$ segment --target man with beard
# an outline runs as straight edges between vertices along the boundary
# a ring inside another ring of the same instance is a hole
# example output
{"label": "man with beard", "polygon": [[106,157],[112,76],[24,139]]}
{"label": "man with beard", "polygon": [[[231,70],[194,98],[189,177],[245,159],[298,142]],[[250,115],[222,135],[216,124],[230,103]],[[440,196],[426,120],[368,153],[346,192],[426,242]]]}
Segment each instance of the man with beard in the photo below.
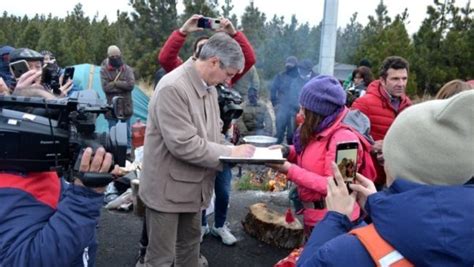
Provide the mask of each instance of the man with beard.
{"label": "man with beard", "polygon": [[[134,89],[135,79],[132,68],[123,62],[120,49],[114,45],[109,46],[107,51],[108,57],[102,63],[100,73],[102,88],[106,96],[108,104],[111,104],[113,97],[118,96],[123,97],[123,104],[118,112],[127,118],[127,129],[128,147],[131,147],[130,117],[132,116],[133,112],[132,90]],[[118,119],[114,118],[110,112],[104,114],[109,124],[109,129],[117,123]]]}

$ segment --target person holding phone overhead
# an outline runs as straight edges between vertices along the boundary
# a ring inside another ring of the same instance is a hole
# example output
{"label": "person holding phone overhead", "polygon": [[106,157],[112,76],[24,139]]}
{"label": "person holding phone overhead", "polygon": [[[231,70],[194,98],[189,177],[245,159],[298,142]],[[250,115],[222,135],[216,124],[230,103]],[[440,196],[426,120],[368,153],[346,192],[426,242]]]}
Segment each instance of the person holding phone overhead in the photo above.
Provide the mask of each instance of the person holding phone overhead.
{"label": "person holding phone overhead", "polygon": [[[256,62],[256,57],[252,46],[243,32],[237,31],[231,21],[225,18],[219,19],[206,18],[205,16],[194,14],[181,27],[181,28],[172,32],[159,52],[158,57],[158,63],[163,67],[166,72],[170,72],[183,63],[183,60],[179,57],[179,53],[185,42],[189,33],[204,31],[204,26],[208,25],[210,30],[226,32],[228,34],[238,43],[242,50],[245,60],[245,64],[242,72],[236,74],[231,80],[231,85],[241,78]],[[196,43],[193,52],[193,56],[195,56],[201,46],[209,38],[202,38],[201,36],[199,43]],[[204,20],[208,22],[202,22],[198,25],[200,20]]]}
{"label": "person holding phone overhead", "polygon": [[[325,204],[327,177],[332,176],[331,164],[336,161],[336,148],[339,144],[352,142],[357,144],[357,166],[361,166],[364,152],[358,136],[352,128],[344,124],[343,120],[349,111],[345,106],[346,100],[346,94],[336,77],[321,75],[313,78],[304,85],[299,99],[300,107],[300,113],[304,118],[304,122],[295,132],[292,145],[288,147],[282,147],[284,156],[288,160],[282,164],[269,164],[269,166],[287,175],[287,179],[293,182],[297,185],[298,194],[304,206],[303,215],[305,234],[308,238],[312,229],[324,216],[327,212]],[[351,216],[352,221],[359,218],[360,208],[356,205]]]}

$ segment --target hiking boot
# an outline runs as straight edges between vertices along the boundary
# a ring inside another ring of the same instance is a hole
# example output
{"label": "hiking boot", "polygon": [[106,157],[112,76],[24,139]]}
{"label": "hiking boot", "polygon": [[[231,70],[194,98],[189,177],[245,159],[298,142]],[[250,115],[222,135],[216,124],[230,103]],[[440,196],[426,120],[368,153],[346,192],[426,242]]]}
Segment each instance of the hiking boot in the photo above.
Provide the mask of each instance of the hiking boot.
{"label": "hiking boot", "polygon": [[237,241],[237,240],[234,235],[230,232],[230,230],[227,225],[222,226],[224,227],[216,228],[214,225],[211,229],[211,234],[212,234],[217,237],[220,237],[225,245],[234,245]]}
{"label": "hiking boot", "polygon": [[201,236],[200,241],[202,244],[203,239],[205,235],[209,234],[210,230],[208,225],[204,225],[206,226],[201,226]]}

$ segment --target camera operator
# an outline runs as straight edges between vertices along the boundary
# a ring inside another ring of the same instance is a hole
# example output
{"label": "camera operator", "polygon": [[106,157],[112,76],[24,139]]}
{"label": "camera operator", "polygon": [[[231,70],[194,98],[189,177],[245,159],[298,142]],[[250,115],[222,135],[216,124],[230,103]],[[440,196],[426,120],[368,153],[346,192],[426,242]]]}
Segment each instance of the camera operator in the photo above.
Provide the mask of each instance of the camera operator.
{"label": "camera operator", "polygon": [[[39,51],[44,56],[43,61],[43,71],[48,73],[43,73],[42,77],[48,77],[47,81],[47,82],[46,86],[52,90],[58,92],[61,85],[69,81],[64,81],[65,73],[65,69],[61,67],[58,63],[57,59],[52,52],[47,50]],[[73,81],[70,77],[65,79],[72,80],[72,84],[70,88],[69,87],[65,95],[70,96],[72,92],[80,91],[83,89],[81,85]],[[46,83],[46,81],[42,82]]]}
{"label": "camera operator", "polygon": [[44,75],[46,70],[43,69],[43,64],[44,56],[36,51],[26,48],[20,48],[13,50],[10,54],[10,62],[13,63],[22,60],[27,61],[29,70],[17,79],[17,84],[13,92],[13,95],[30,96],[37,96],[44,97],[48,99],[53,99],[67,96],[67,94],[72,87],[72,81],[70,80],[63,85],[58,87],[58,89],[53,91],[48,84],[44,84]]}
{"label": "camera operator", "polygon": [[[104,187],[89,188],[84,186],[80,180],[76,179],[70,184],[59,178],[56,172],[9,173],[3,170],[0,174],[0,198],[3,202],[0,208],[0,266],[94,266],[97,246],[96,239],[96,227],[100,214],[103,198]],[[109,171],[112,163],[112,155],[101,148],[97,149],[94,156],[91,148],[85,149],[81,159],[79,172],[105,173]],[[112,173],[118,173],[117,165]]]}

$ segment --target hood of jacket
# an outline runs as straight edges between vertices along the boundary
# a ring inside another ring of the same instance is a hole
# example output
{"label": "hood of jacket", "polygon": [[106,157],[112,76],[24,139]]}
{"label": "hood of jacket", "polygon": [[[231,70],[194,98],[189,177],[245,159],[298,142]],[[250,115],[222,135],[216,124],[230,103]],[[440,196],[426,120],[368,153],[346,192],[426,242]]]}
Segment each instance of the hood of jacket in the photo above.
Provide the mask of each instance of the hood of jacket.
{"label": "hood of jacket", "polygon": [[416,266],[459,266],[472,265],[474,261],[474,185],[444,186],[423,185],[414,183],[403,179],[397,179],[387,191],[371,195],[368,199],[366,207],[379,234],[403,255]]}

